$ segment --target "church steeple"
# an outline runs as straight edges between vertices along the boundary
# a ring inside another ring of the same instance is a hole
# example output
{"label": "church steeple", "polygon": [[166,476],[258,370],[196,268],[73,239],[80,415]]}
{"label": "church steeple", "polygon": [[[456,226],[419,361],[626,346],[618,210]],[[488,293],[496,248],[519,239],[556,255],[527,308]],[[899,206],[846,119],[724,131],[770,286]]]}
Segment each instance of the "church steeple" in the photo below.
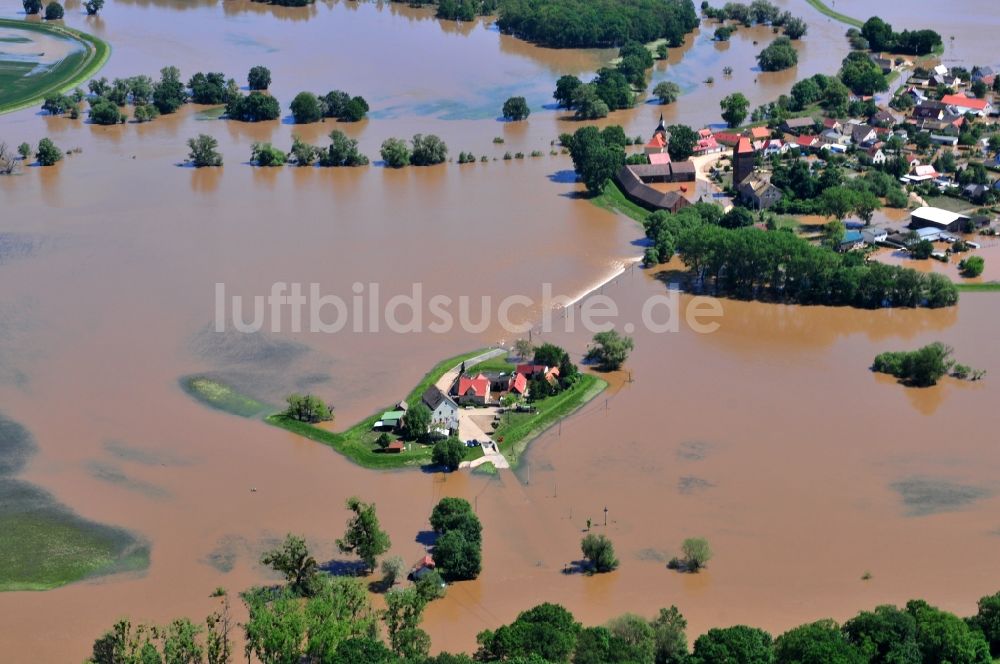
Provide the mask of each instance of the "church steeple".
{"label": "church steeple", "polygon": [[666,134],[666,128],[664,123],[664,119],[662,113],[661,113],[659,118],[659,122],[653,134],[660,133]]}

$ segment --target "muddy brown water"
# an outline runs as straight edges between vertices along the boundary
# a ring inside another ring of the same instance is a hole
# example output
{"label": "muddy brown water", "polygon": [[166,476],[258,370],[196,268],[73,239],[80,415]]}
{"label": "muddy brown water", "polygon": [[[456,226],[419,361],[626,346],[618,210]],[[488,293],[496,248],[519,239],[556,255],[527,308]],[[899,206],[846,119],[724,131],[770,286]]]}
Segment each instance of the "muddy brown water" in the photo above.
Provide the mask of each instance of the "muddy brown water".
{"label": "muddy brown water", "polygon": [[[0,255],[0,394],[5,414],[30,429],[40,449],[22,474],[89,519],[128,528],[152,544],[148,571],[87,581],[49,592],[0,594],[0,648],[4,661],[80,661],[94,638],[121,615],[158,622],[211,611],[210,591],[220,585],[235,590],[274,579],[255,563],[261,550],[291,530],[306,535],[321,559],[333,560],[349,494],[376,501],[397,553],[412,561],[424,551],[416,538],[438,498],[457,494],[474,502],[485,524],[484,573],[429,607],[425,624],[437,649],[472,649],[476,632],[509,620],[533,602],[562,601],[587,623],[677,603],[696,634],[711,626],[747,621],[776,631],[819,617],[845,618],[861,607],[919,596],[965,614],[997,584],[997,528],[996,380],[909,391],[866,370],[875,353],[940,339],[955,346],[962,361],[998,373],[994,295],[970,294],[953,310],[872,312],[725,302],[721,330],[713,335],[636,333],[636,353],[605,395],[530,447],[523,470],[495,480],[464,474],[376,473],[358,468],[327,448],[252,421],[205,409],[178,389],[178,377],[195,372],[220,372],[272,404],[293,388],[313,390],[336,404],[338,422],[348,424],[400,398],[440,358],[514,337],[492,321],[479,333],[397,335],[278,333],[263,338],[211,333],[215,282],[226,282],[229,294],[263,295],[274,281],[319,282],[325,292],[348,297],[353,283],[379,282],[385,298],[420,281],[427,294],[540,297],[543,282],[572,297],[599,283],[639,252],[639,226],[579,200],[567,157],[547,155],[552,138],[579,125],[542,106],[561,72],[591,73],[612,54],[605,51],[550,51],[498,35],[481,22],[460,27],[396,5],[322,3],[300,12],[246,3],[117,1],[96,21],[70,11],[68,24],[98,32],[115,46],[104,76],[152,73],[166,64],[243,76],[254,63],[270,65],[283,104],[301,89],[347,89],[372,101],[372,119],[356,125],[241,124],[207,119],[193,108],[148,124],[104,128],[24,111],[0,118],[0,135],[11,144],[50,135],[63,148],[84,148],[58,166],[0,180],[1,224],[13,250]],[[798,75],[830,70],[846,51],[840,24],[827,23],[803,3],[787,5],[812,23],[797,72],[760,77],[750,67],[766,30],[739,31],[728,45],[712,44],[708,27],[654,70],[654,80],[675,76],[688,94],[665,112],[669,122],[716,123],[719,97],[741,88],[758,103],[787,90]],[[438,132],[452,148],[500,158],[504,151],[544,150],[541,159],[404,170],[255,169],[245,164],[254,139],[289,146],[293,130],[318,143],[335,126],[356,137],[373,158],[384,137]],[[600,579],[562,575],[563,565],[576,559],[586,518],[603,525],[604,506],[623,567]],[[663,282],[631,269],[603,288],[633,322],[646,298],[664,293]],[[686,577],[664,569],[684,536],[708,536],[717,554],[704,574]],[[187,138],[201,132],[218,137],[227,166],[201,171],[181,167]],[[526,124],[497,123],[498,106],[510,94],[525,94],[537,110]],[[661,107],[644,105],[608,118],[645,137]],[[589,333],[543,334],[582,357]],[[541,310],[535,304],[514,314],[535,321]]]}

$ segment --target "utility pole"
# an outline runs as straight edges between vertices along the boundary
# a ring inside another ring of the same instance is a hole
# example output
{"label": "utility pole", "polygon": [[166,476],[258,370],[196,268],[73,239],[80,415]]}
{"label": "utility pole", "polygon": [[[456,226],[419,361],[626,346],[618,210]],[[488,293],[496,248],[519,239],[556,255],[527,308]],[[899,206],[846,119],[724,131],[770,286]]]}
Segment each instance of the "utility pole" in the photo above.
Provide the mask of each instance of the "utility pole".
{"label": "utility pole", "polygon": [[603,512],[604,510],[604,522],[605,528],[607,525],[607,516],[608,510],[607,506],[605,506]]}

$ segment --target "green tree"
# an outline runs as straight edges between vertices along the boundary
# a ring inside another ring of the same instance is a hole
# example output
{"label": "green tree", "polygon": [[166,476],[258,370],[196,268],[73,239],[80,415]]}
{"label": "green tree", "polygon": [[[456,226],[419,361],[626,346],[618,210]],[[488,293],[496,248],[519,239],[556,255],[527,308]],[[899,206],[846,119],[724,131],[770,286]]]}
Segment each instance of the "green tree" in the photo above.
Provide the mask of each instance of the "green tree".
{"label": "green tree", "polygon": [[668,608],[661,608],[658,614],[650,623],[654,634],[654,664],[683,664],[687,661],[688,655],[686,632],[687,622],[675,605]]}
{"label": "green tree", "polygon": [[319,100],[316,95],[310,92],[305,91],[297,94],[290,104],[290,109],[296,124],[305,124],[317,122],[322,118],[322,111]]}
{"label": "green tree", "polygon": [[515,96],[507,99],[503,105],[502,114],[504,118],[509,121],[518,121],[525,120],[531,114],[525,97],[521,96]]}
{"label": "green tree", "polygon": [[743,123],[749,111],[750,103],[746,96],[741,93],[737,92],[724,97],[720,102],[720,106],[722,111],[721,115],[729,127],[736,127]]}
{"label": "green tree", "polygon": [[776,664],[868,664],[868,661],[857,648],[848,641],[833,620],[822,620],[794,628],[779,636],[775,641],[774,647],[775,655],[774,660]]}
{"label": "green tree", "polygon": [[574,133],[569,150],[576,171],[591,194],[599,194],[624,164],[625,156],[623,147],[616,142],[610,133],[604,133],[592,126],[580,128]]}
{"label": "green tree", "polygon": [[907,610],[916,620],[917,642],[925,662],[948,662],[952,664],[991,664],[989,647],[982,633],[969,627],[961,618],[933,607],[921,600],[912,600],[906,605]]}
{"label": "green tree", "polygon": [[[261,167],[275,167],[282,166],[286,160],[286,154],[282,151],[269,143],[253,142],[251,146],[251,162]],[[322,416],[322,409],[317,412]]]}
{"label": "green tree", "polygon": [[772,649],[772,637],[766,632],[759,629],[741,625],[731,627],[711,629],[696,640],[691,660],[693,664],[772,664],[774,660]]}
{"label": "green tree", "polygon": [[41,0],[22,0],[23,9],[27,15],[35,15],[42,11],[42,4]]}
{"label": "green tree", "polygon": [[125,117],[117,105],[105,99],[99,98],[93,101],[89,110],[89,118],[94,124],[103,125],[112,125],[121,123],[125,121]]}
{"label": "green tree", "polygon": [[329,660],[330,664],[356,664],[360,662],[367,664],[395,664],[398,660],[394,654],[380,641],[372,637],[360,637],[346,640],[338,647],[331,660]]}
{"label": "green tree", "polygon": [[383,614],[391,650],[399,656],[413,659],[426,657],[429,647],[429,638],[419,627],[426,601],[412,588],[389,591],[385,596],[387,607]]}
{"label": "green tree", "polygon": [[315,395],[308,395],[292,394],[285,398],[288,406],[283,414],[287,417],[299,421],[311,423],[333,420],[332,408]]}
{"label": "green tree", "polygon": [[63,156],[62,151],[47,137],[40,140],[37,147],[36,156],[39,165],[44,166],[50,166],[62,160]]}
{"label": "green tree", "polygon": [[191,101],[198,104],[215,105],[227,103],[231,96],[230,90],[234,91],[232,96],[238,97],[239,93],[235,81],[232,81],[232,86],[228,88],[224,73],[218,72],[197,72],[189,81],[187,87],[191,89]]}
{"label": "green tree", "polygon": [[567,609],[558,604],[544,603],[520,613],[514,622],[500,627],[496,630],[486,630],[476,635],[479,646],[476,659],[480,661],[511,661],[518,657],[526,658],[534,655],[549,663],[568,663],[575,649],[581,626]]}
{"label": "green tree", "polygon": [[428,433],[431,423],[432,414],[429,408],[421,402],[408,409],[403,418],[402,429],[404,436],[410,439],[419,441],[425,439]]}
{"label": "green tree", "polygon": [[448,471],[456,471],[464,457],[466,447],[462,441],[455,437],[449,437],[436,442],[433,448],[431,458],[433,465],[445,467]]}
{"label": "green tree", "polygon": [[320,153],[324,153],[324,156],[328,154],[319,148],[303,141],[298,135],[293,134],[293,141],[291,154],[298,166],[309,166],[315,161]]}
{"label": "green tree", "polygon": [[669,81],[663,81],[655,86],[653,90],[653,95],[658,99],[660,104],[669,104],[673,103],[677,100],[681,93],[680,87],[676,83]]}
{"label": "green tree", "polygon": [[412,149],[410,161],[413,165],[420,166],[434,165],[442,163],[447,160],[447,154],[448,150],[446,144],[438,136],[431,134],[426,135],[416,134],[412,140]]}
{"label": "green tree", "polygon": [[52,1],[47,4],[45,8],[45,20],[62,20],[64,16],[64,10],[62,5],[58,2]]}
{"label": "green tree", "polygon": [[758,64],[763,71],[777,71],[787,69],[797,65],[797,53],[788,37],[784,36],[779,36],[769,45],[760,52],[757,57]]}
{"label": "green tree", "polygon": [[752,226],[754,222],[753,214],[745,208],[733,206],[730,211],[724,214],[720,220],[719,225],[723,227],[732,229]]}
{"label": "green tree", "polygon": [[457,529],[447,531],[437,539],[433,551],[433,557],[436,567],[445,579],[451,581],[475,579],[481,571],[481,546],[480,541],[467,538],[463,530]]}
{"label": "green tree", "polygon": [[689,159],[693,153],[698,141],[698,134],[688,126],[676,124],[668,127],[669,138],[667,147],[671,160],[676,161],[683,161]]}
{"label": "green tree", "polygon": [[32,155],[32,150],[30,144],[26,142],[22,142],[18,147],[18,153],[22,160],[26,160]]}
{"label": "green tree", "polygon": [[358,122],[366,116],[370,108],[366,100],[360,96],[354,96],[345,103],[341,112],[337,117],[341,122]]}
{"label": "green tree", "polygon": [[335,129],[329,136],[331,144],[326,152],[321,158],[320,163],[324,166],[342,166],[353,167],[366,165],[370,162],[367,157],[359,152],[357,140],[349,138],[342,132]]}
{"label": "green tree", "polygon": [[268,94],[257,91],[252,91],[247,95],[236,94],[229,99],[226,106],[226,114],[229,119],[245,122],[258,122],[278,119],[281,113],[281,109],[279,101]]}
{"label": "green tree", "polygon": [[320,583],[320,576],[318,563],[309,552],[304,539],[288,533],[282,545],[263,554],[261,563],[284,575],[289,588],[299,596],[310,597],[316,594]]}
{"label": "green tree", "polygon": [[1000,656],[1000,592],[993,595],[982,597],[978,602],[978,612],[972,619],[973,625],[981,631],[989,644],[991,653],[995,658]]}
{"label": "green tree", "polygon": [[423,575],[414,583],[414,587],[420,596],[428,602],[444,597],[446,593],[446,585],[443,577],[438,570],[432,569]]}
{"label": "green tree", "polygon": [[154,87],[152,98],[153,103],[161,114],[169,114],[174,112],[187,101],[187,95],[185,87],[180,78],[180,71],[175,67],[170,66],[161,69],[161,77]]}
{"label": "green tree", "polygon": [[203,631],[201,627],[196,625],[186,618],[180,618],[171,622],[164,631],[163,642],[163,658],[164,664],[201,664],[204,656],[204,649],[198,641],[198,635]]}
{"label": "green tree", "polygon": [[566,108],[572,108],[578,89],[583,85],[581,81],[578,77],[570,75],[563,75],[557,81],[555,91],[553,95],[559,106]]}
{"label": "green tree", "polygon": [[847,639],[861,651],[865,661],[874,664],[922,664],[923,659],[916,641],[916,622],[912,615],[891,605],[882,605],[869,612],[863,611],[843,625],[842,629]]}
{"label": "green tree", "polygon": [[712,551],[706,539],[702,538],[688,538],[683,541],[681,549],[684,556],[685,565],[688,570],[696,572],[706,565],[712,556]]}
{"label": "green tree", "polygon": [[381,144],[380,154],[387,167],[396,168],[401,168],[407,166],[411,163],[411,151],[404,140],[396,138],[388,138]]}
{"label": "green tree", "polygon": [[891,26],[879,17],[873,16],[866,21],[861,29],[861,34],[869,43],[871,50],[878,52],[881,51],[892,50],[895,45],[894,33]]}
{"label": "green tree", "polygon": [[983,257],[979,256],[971,256],[959,262],[959,269],[962,276],[968,278],[974,278],[979,276],[984,272],[985,261]]}
{"label": "green tree", "polygon": [[879,354],[873,362],[872,371],[889,374],[894,376],[904,383],[918,387],[925,387],[933,385],[950,370],[955,363],[951,357],[953,352],[952,348],[939,342],[934,342],[915,351],[907,352],[888,352]]}
{"label": "green tree", "polygon": [[581,543],[581,549],[584,557],[595,572],[600,573],[610,572],[618,567],[619,562],[615,555],[612,543],[606,536],[590,533],[585,536]]}
{"label": "green tree", "polygon": [[[466,531],[466,524],[474,520],[478,527],[478,519],[474,513],[471,505],[467,500],[455,497],[444,497],[433,508],[430,518],[430,524],[435,533],[442,534],[451,530],[459,529]],[[478,534],[478,528],[474,529]]]}
{"label": "green tree", "polygon": [[88,15],[95,15],[103,8],[104,4],[104,0],[86,0],[84,7]]}
{"label": "green tree", "polygon": [[254,66],[249,70],[248,77],[248,86],[250,90],[266,90],[270,87],[271,81],[271,72],[266,66]]}
{"label": "green tree", "polygon": [[346,501],[346,506],[354,515],[348,520],[343,538],[337,540],[338,549],[344,553],[353,553],[359,557],[365,565],[367,570],[374,570],[379,556],[389,550],[391,543],[389,536],[381,529],[374,504],[365,503],[356,497],[351,497]]}
{"label": "green tree", "polygon": [[582,120],[589,119],[599,119],[607,116],[610,110],[609,106],[600,96],[595,85],[591,83],[580,85],[576,90],[573,97],[572,106],[575,110],[574,118]]}
{"label": "green tree", "polygon": [[585,357],[587,361],[595,362],[602,371],[611,371],[618,370],[625,361],[630,353],[634,348],[634,342],[631,337],[621,335],[615,330],[596,333],[593,338],[593,345],[588,351]]}
{"label": "green tree", "polygon": [[382,583],[383,587],[390,590],[404,575],[405,568],[403,559],[399,556],[392,556],[381,561],[380,568],[383,576]]}
{"label": "green tree", "polygon": [[303,656],[307,628],[304,607],[297,597],[290,593],[281,593],[276,596],[267,589],[255,589],[243,595],[249,618],[243,623],[244,635],[244,651],[248,661],[252,654],[265,664],[298,664]]}

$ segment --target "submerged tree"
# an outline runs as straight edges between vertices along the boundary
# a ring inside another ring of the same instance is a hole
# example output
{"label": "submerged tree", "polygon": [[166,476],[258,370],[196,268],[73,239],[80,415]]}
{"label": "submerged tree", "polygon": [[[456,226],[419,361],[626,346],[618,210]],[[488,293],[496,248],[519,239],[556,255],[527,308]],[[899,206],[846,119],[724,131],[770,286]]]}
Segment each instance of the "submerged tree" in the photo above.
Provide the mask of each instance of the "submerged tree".
{"label": "submerged tree", "polygon": [[358,556],[364,564],[367,571],[374,570],[379,556],[389,550],[391,543],[388,534],[381,529],[374,503],[365,503],[356,497],[351,497],[346,501],[346,506],[354,515],[348,520],[344,536],[336,541],[340,551],[344,553],[352,553]]}
{"label": "submerged tree", "polygon": [[319,566],[314,557],[310,554],[303,538],[288,533],[282,545],[265,553],[261,559],[261,563],[284,575],[290,589],[298,595],[305,597],[313,596],[319,588]]}

